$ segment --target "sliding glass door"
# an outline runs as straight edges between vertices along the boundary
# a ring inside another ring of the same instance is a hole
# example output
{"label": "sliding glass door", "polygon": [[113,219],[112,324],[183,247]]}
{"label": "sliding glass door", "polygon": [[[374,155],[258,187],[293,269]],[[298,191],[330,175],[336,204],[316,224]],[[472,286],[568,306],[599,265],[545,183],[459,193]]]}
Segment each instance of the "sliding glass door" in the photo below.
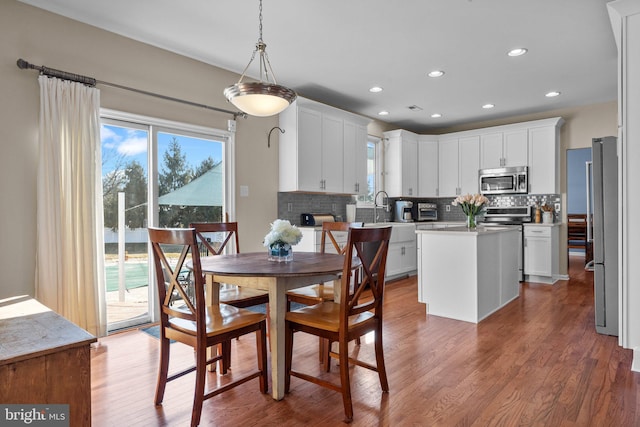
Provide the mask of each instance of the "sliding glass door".
{"label": "sliding glass door", "polygon": [[197,127],[148,123],[143,120],[126,120],[103,117],[101,129],[102,141],[102,178],[103,184],[106,293],[108,330],[110,331],[156,321],[155,285],[148,244],[147,226],[186,228],[192,222],[215,222],[223,220],[228,210],[226,182],[225,176],[228,171],[225,154],[228,137],[222,132],[204,132]]}

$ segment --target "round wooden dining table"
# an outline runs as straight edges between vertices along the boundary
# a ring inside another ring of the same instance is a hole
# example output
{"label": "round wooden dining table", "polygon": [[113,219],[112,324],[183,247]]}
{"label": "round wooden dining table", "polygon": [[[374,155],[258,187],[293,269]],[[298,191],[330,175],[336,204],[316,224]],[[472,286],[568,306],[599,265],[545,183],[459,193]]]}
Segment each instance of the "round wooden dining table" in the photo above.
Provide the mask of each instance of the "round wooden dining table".
{"label": "round wooden dining table", "polygon": [[288,262],[269,261],[266,252],[261,252],[208,256],[201,258],[202,271],[205,276],[208,290],[207,294],[208,304],[217,304],[219,296],[219,284],[223,283],[268,291],[269,297],[270,334],[272,389],[273,398],[280,401],[284,396],[285,330],[286,292],[291,289],[338,279],[343,268],[344,256],[335,254],[311,252],[294,252],[293,260]]}

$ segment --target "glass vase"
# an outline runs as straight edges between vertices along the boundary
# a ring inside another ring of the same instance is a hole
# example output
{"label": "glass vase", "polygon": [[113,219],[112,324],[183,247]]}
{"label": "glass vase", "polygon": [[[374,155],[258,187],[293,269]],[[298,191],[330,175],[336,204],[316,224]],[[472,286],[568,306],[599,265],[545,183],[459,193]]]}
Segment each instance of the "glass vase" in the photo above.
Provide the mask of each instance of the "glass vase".
{"label": "glass vase", "polygon": [[293,260],[293,255],[292,246],[287,244],[284,245],[276,244],[269,247],[268,252],[268,260],[278,262],[289,262]]}
{"label": "glass vase", "polygon": [[467,228],[471,229],[475,229],[476,227],[476,219],[475,215],[469,214],[468,213],[466,220],[466,222]]}

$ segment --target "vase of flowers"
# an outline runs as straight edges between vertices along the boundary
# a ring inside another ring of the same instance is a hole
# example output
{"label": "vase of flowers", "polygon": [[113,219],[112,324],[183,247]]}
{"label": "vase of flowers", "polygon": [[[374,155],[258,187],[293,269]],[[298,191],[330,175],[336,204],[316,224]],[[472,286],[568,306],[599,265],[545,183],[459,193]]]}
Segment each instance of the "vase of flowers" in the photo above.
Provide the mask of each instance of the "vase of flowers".
{"label": "vase of flowers", "polygon": [[470,194],[458,196],[452,203],[453,207],[459,205],[466,216],[467,224],[467,228],[476,228],[476,217],[482,210],[485,205],[489,203],[489,199],[483,195],[477,194],[472,195]]}
{"label": "vase of flowers", "polygon": [[273,261],[282,262],[290,262],[293,258],[292,246],[300,242],[302,235],[301,231],[287,220],[276,219],[271,225],[271,231],[264,237],[264,246],[268,248],[268,259]]}

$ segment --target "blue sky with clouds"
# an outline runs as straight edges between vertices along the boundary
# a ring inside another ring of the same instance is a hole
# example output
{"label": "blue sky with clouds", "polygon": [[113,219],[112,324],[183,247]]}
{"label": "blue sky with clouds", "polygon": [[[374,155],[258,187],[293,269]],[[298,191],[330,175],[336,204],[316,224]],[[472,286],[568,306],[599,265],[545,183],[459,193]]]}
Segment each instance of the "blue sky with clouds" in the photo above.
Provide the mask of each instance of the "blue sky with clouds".
{"label": "blue sky with clouds", "polygon": [[[102,154],[102,176],[114,170],[118,161],[123,163],[122,167],[131,161],[136,160],[147,171],[147,158],[148,131],[103,124],[101,128]],[[173,137],[177,137],[182,149],[182,153],[186,155],[189,166],[196,169],[205,158],[212,157],[215,162],[222,161],[222,149],[223,145],[221,142],[196,138],[177,134],[158,132],[158,152],[162,169],[162,161],[164,153]]]}

